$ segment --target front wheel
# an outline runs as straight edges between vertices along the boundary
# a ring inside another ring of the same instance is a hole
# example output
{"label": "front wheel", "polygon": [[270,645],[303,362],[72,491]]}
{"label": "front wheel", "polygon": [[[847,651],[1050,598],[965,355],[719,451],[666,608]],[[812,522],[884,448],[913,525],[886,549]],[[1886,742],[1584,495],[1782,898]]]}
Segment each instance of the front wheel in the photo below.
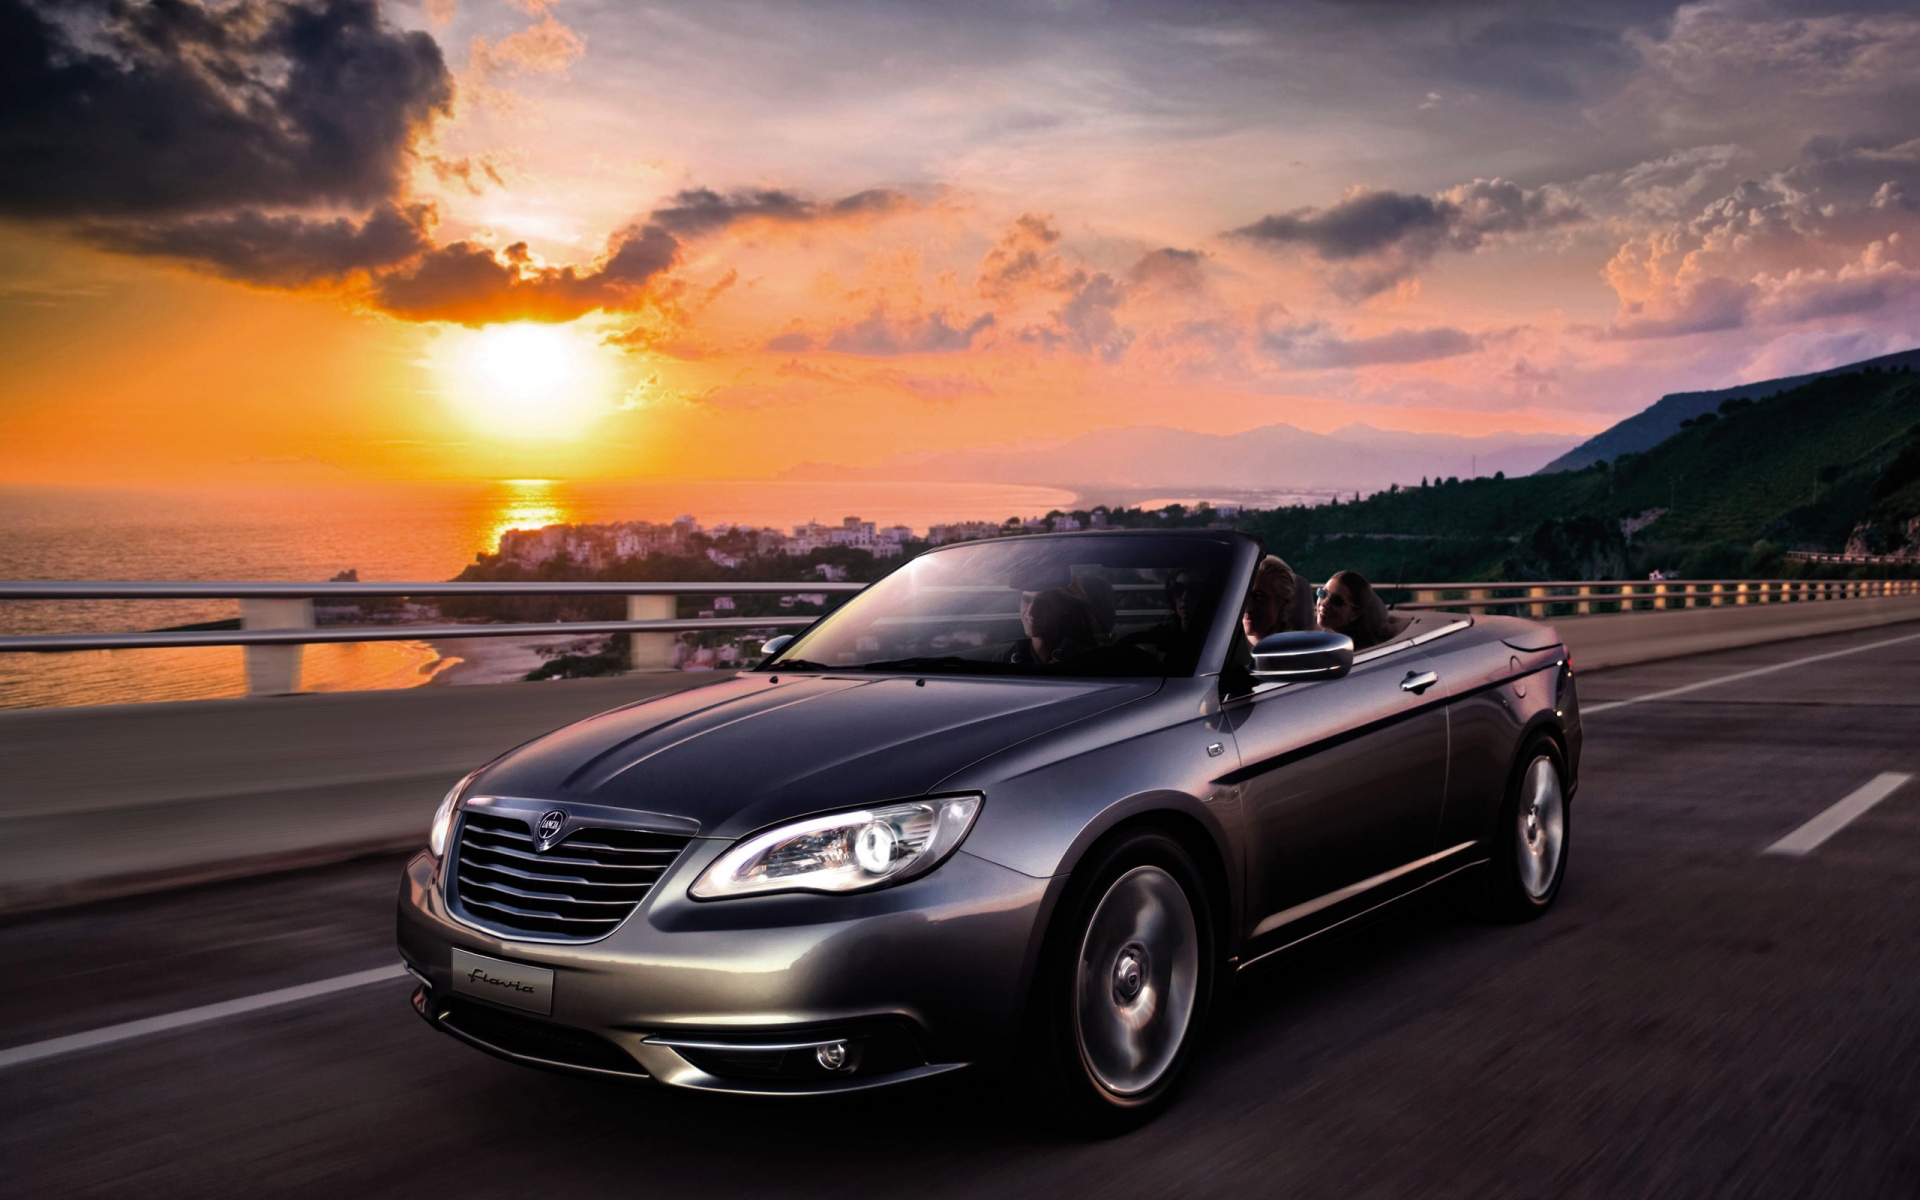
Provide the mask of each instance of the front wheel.
{"label": "front wheel", "polygon": [[1557,745],[1546,735],[1535,735],[1519,754],[1493,839],[1493,856],[1483,879],[1482,906],[1491,918],[1522,922],[1540,916],[1555,902],[1563,880],[1570,838],[1570,810],[1566,801],[1564,760]]}
{"label": "front wheel", "polygon": [[1207,896],[1192,858],[1176,840],[1157,830],[1141,830],[1124,836],[1100,852],[1068,887],[1049,937],[1036,989],[1024,1097],[1044,1118],[1079,1132],[1108,1136],[1139,1125],[1164,1106],[1189,1059],[1211,999],[1214,972],[1212,926]]}

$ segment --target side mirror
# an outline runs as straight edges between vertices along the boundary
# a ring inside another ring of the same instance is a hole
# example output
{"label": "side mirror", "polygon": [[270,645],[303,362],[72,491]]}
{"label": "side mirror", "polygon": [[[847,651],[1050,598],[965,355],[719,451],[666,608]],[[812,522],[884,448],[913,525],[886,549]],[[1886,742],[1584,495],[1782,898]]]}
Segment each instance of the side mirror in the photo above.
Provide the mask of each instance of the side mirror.
{"label": "side mirror", "polygon": [[794,635],[779,635],[764,642],[761,648],[762,656],[771,656],[778,653],[794,640]]}
{"label": "side mirror", "polygon": [[1354,643],[1345,635],[1323,631],[1275,632],[1253,646],[1253,676],[1262,681],[1305,681],[1339,679],[1350,671],[1354,654]]}

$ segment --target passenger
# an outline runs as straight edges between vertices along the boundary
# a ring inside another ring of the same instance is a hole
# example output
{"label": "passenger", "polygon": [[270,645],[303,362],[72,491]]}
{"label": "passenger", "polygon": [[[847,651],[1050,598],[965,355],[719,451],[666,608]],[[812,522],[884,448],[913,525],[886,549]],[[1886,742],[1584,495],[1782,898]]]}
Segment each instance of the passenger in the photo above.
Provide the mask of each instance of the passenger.
{"label": "passenger", "polygon": [[1056,663],[1097,648],[1101,641],[1095,612],[1079,592],[1066,588],[1056,588],[1036,593],[1030,607],[1030,661],[1039,664]]}
{"label": "passenger", "polygon": [[1085,601],[1093,616],[1102,642],[1110,640],[1117,618],[1117,598],[1112,583],[1103,576],[1091,574],[1084,574],[1077,577],[1069,590],[1078,595]]}
{"label": "passenger", "polygon": [[1391,633],[1385,610],[1366,578],[1356,571],[1344,570],[1332,576],[1323,587],[1317,589],[1316,621],[1320,629],[1347,635],[1353,642],[1356,650],[1364,650],[1385,641]]}
{"label": "passenger", "polygon": [[1242,625],[1249,644],[1255,644],[1272,633],[1312,629],[1315,621],[1311,587],[1278,556],[1268,555],[1260,562],[1243,612]]}

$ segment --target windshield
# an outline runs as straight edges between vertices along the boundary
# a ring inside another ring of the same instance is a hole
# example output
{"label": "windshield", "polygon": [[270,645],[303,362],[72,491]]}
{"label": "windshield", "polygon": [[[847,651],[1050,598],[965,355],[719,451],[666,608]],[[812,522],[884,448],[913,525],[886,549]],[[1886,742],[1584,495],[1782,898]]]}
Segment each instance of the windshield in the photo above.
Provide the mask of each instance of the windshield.
{"label": "windshield", "polygon": [[1091,535],[983,541],[925,554],[861,594],[781,650],[762,670],[895,670],[918,673],[1077,675],[1162,677],[1192,675],[1220,606],[1221,593],[1233,560],[1233,546],[1223,539],[1173,536]]}

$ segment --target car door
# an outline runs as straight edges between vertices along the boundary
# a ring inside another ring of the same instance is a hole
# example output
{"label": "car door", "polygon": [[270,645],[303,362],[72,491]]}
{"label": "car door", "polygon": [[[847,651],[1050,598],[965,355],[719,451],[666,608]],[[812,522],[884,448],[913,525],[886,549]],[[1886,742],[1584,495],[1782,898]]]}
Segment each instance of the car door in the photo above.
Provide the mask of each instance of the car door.
{"label": "car door", "polygon": [[1261,686],[1251,696],[1229,701],[1225,710],[1243,764],[1229,778],[1238,788],[1250,835],[1247,926],[1250,950],[1257,953],[1263,943],[1292,940],[1377,901],[1402,880],[1393,874],[1433,853],[1447,781],[1448,728],[1444,691],[1424,650],[1403,643],[1357,657],[1351,673],[1341,680]]}

